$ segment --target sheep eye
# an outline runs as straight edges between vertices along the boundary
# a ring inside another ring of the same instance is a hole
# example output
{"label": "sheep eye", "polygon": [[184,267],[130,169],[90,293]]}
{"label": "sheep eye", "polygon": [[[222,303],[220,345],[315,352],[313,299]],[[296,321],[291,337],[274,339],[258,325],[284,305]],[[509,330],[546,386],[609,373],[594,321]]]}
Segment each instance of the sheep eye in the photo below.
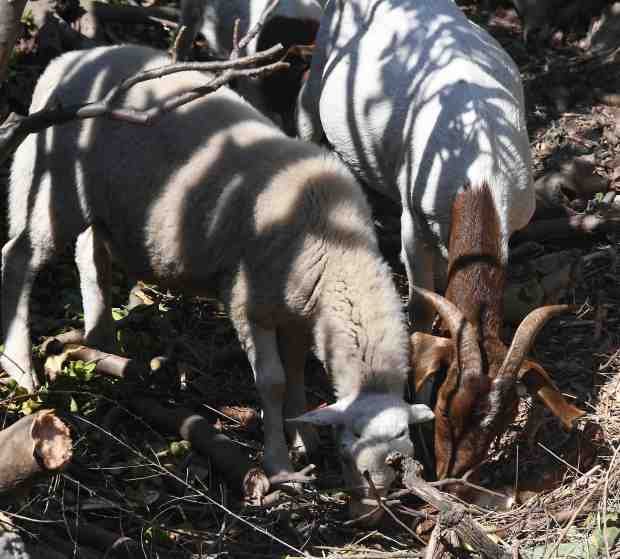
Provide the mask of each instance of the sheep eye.
{"label": "sheep eye", "polygon": [[361,438],[361,432],[353,431],[353,433],[354,437],[358,439]]}
{"label": "sheep eye", "polygon": [[399,439],[406,437],[408,433],[408,428],[404,428],[401,432],[399,432],[396,438],[400,438]]}

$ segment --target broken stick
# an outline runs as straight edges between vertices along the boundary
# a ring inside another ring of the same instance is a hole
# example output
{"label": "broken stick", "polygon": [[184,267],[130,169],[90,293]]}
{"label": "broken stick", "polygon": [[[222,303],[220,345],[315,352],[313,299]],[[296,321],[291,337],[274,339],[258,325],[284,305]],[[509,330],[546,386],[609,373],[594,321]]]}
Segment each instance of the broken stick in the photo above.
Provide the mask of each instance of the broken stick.
{"label": "broken stick", "polygon": [[440,491],[422,479],[418,474],[419,469],[412,457],[401,459],[401,466],[403,470],[403,483],[410,492],[435,508],[439,513],[437,520],[441,533],[452,531],[457,534],[460,541],[466,544],[483,558],[494,559],[511,559],[511,553],[495,542],[488,536],[483,527],[467,514],[467,509],[456,501],[449,495]]}
{"label": "broken stick", "polygon": [[22,418],[12,425],[0,432],[0,493],[11,491],[27,480],[38,474],[56,471],[62,468],[70,461],[72,454],[72,441],[68,427],[54,414],[53,410],[46,409]]}

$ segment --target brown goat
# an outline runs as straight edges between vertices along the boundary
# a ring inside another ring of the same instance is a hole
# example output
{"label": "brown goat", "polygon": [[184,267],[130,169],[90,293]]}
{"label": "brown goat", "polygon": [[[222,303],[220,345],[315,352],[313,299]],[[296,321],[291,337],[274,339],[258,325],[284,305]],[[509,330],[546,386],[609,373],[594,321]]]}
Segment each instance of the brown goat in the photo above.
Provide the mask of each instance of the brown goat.
{"label": "brown goat", "polygon": [[497,214],[488,185],[476,188],[466,187],[456,197],[453,205],[449,246],[448,285],[445,297],[414,286],[415,293],[434,307],[441,318],[443,328],[449,332],[451,339],[420,333],[412,335],[412,364],[415,376],[416,391],[420,390],[426,379],[440,370],[447,370],[445,380],[439,388],[435,408],[435,448],[437,478],[459,477],[475,469],[485,460],[493,440],[504,432],[516,416],[518,405],[517,381],[522,381],[529,392],[542,400],[568,429],[584,412],[566,402],[544,369],[526,358],[537,334],[550,318],[571,308],[567,305],[548,306],[534,310],[521,323],[509,348],[499,339],[503,320],[502,299],[506,275],[505,248],[500,245],[502,237]]}

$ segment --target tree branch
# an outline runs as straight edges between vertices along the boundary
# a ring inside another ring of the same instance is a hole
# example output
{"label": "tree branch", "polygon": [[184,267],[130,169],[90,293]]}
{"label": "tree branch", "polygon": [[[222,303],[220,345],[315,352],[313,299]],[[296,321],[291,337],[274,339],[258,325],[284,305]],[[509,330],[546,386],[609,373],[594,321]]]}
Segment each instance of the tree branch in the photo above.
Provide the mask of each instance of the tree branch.
{"label": "tree branch", "polygon": [[403,483],[409,491],[436,509],[439,513],[438,521],[441,527],[441,531],[452,530],[457,534],[460,540],[468,545],[484,558],[495,559],[511,559],[511,553],[493,541],[476,521],[467,515],[467,510],[449,495],[440,491],[418,476],[419,468],[412,457],[402,457],[399,464],[392,459],[391,464],[402,469]]}
{"label": "tree branch", "polygon": [[[232,80],[239,78],[252,78],[265,75],[288,68],[290,64],[279,61],[256,68],[250,67],[273,58],[284,50],[281,45],[276,45],[266,51],[234,61],[221,61],[197,63],[182,63],[144,71],[128,78],[114,88],[100,101],[90,103],[64,106],[58,100],[49,106],[26,117],[12,116],[0,129],[0,164],[2,164],[29,134],[41,131],[49,127],[75,120],[103,117],[135,124],[150,125],[163,115],[175,109],[210,93]],[[184,71],[214,71],[226,70],[219,75],[214,76],[207,84],[181,93],[171,98],[161,105],[144,110],[139,110],[128,107],[115,107],[114,103],[129,89],[139,83]]]}

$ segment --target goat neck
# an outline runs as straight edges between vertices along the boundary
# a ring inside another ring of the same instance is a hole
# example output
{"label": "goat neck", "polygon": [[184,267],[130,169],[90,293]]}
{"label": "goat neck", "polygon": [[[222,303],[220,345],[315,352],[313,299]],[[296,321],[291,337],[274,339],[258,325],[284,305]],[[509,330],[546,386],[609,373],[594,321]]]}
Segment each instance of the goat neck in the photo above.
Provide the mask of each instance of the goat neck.
{"label": "goat neck", "polygon": [[502,234],[499,220],[490,189],[484,182],[481,186],[472,187],[468,184],[456,197],[453,205],[449,246],[448,286],[445,297],[457,306],[468,322],[476,327],[482,340],[493,338],[498,339],[503,318],[502,301],[506,275],[507,244]]}

